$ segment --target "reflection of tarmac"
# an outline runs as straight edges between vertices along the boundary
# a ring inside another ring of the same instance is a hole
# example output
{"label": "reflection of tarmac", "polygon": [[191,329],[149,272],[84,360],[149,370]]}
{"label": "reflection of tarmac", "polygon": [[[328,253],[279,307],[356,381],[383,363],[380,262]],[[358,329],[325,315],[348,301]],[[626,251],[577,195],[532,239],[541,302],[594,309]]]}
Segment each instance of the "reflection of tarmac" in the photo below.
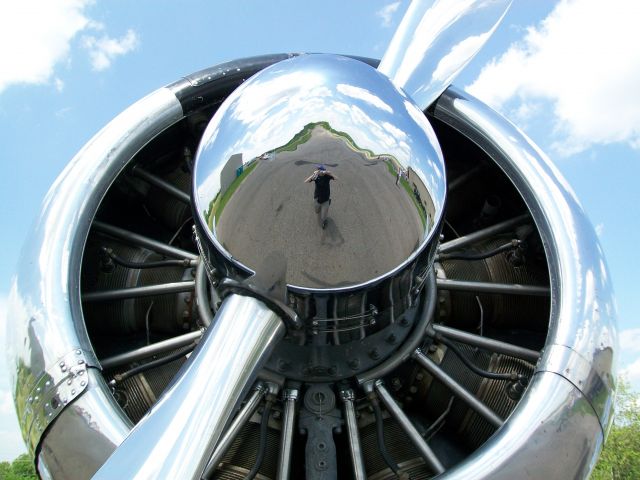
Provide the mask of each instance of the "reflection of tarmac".
{"label": "reflection of tarmac", "polygon": [[[286,283],[307,287],[322,288],[342,286],[363,282],[387,272],[403,261],[417,246],[421,240],[423,227],[415,206],[405,190],[395,185],[395,176],[391,174],[383,161],[373,162],[348,147],[345,142],[316,127],[310,140],[293,152],[278,153],[275,159],[262,161],[237,189],[225,207],[217,225],[217,232],[225,248],[240,261],[251,268],[259,267],[262,258],[274,251],[282,252],[288,260]],[[314,183],[303,183],[319,163],[325,163],[339,180],[331,182],[331,202],[326,229],[322,230],[314,208]]]}

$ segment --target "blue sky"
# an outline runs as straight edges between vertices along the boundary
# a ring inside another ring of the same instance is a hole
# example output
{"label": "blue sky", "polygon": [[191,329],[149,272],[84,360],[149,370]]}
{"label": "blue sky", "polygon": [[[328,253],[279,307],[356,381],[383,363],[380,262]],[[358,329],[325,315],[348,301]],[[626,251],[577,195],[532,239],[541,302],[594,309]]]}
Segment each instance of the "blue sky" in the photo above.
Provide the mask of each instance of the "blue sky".
{"label": "blue sky", "polygon": [[[232,59],[268,53],[293,52],[333,52],[380,58],[409,3],[405,0],[297,2],[291,1],[208,1],[125,0],[24,0],[0,4],[0,160],[3,170],[0,180],[0,209],[2,261],[0,265],[0,323],[6,323],[6,297],[19,252],[46,191],[69,160],[110,119],[144,95],[187,74]],[[617,296],[621,345],[620,368],[640,391],[640,296],[635,292],[639,263],[632,249],[640,243],[640,216],[635,209],[640,198],[636,184],[640,175],[640,30],[636,24],[640,14],[640,2],[625,0],[576,0],[570,1],[516,0],[493,38],[454,82],[488,103],[521,127],[553,160],[575,190],[598,233],[607,257]],[[4,359],[0,357],[0,460],[11,459],[23,451],[14,416]]]}

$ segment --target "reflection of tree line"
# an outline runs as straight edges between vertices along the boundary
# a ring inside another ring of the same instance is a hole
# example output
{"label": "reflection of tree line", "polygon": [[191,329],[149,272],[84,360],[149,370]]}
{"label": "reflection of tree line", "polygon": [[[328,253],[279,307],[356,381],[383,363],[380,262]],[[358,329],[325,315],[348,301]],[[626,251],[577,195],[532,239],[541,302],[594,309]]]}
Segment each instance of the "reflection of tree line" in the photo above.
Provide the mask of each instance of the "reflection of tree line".
{"label": "reflection of tree line", "polygon": [[[33,379],[31,369],[26,365],[24,361],[20,358],[17,363],[16,381],[14,395],[16,408],[18,417],[20,420],[20,427],[24,436],[29,432],[25,430],[30,426],[23,423],[26,417],[27,399],[32,389],[35,385],[35,380]],[[33,420],[33,415],[31,415],[29,420]]]}
{"label": "reflection of tree line", "polygon": [[210,203],[208,208],[204,213],[209,228],[213,229],[213,220],[215,217],[217,225],[223,210],[231,197],[240,185],[254,169],[255,169],[259,162],[253,161],[242,167],[242,170],[224,192],[219,192]]}
{"label": "reflection of tree line", "polygon": [[[368,149],[363,148],[359,146],[348,133],[336,130],[326,121],[320,121],[316,122],[311,122],[307,124],[297,133],[293,136],[291,140],[284,145],[273,150],[274,153],[289,151],[295,151],[297,147],[305,143],[311,139],[313,129],[317,127],[322,128],[333,135],[341,139],[352,149],[360,152],[368,158],[370,159],[381,158],[383,155],[379,155]],[[392,155],[384,154],[385,157],[393,157]]]}
{"label": "reflection of tree line", "polygon": [[[399,178],[399,183],[401,186],[412,200],[419,214],[424,229],[427,227],[427,219],[430,219],[430,215],[427,213],[426,208],[423,202],[420,194],[414,182],[413,189],[409,183],[408,176],[409,172],[408,169],[406,178],[404,175]],[[396,167],[391,159],[385,162],[385,163],[389,172],[392,176],[397,177],[398,173],[397,167]]]}
{"label": "reflection of tree line", "polygon": [[38,478],[36,474],[33,460],[29,454],[25,453],[19,456],[10,463],[7,461],[0,462],[0,479],[13,480],[37,480]]}

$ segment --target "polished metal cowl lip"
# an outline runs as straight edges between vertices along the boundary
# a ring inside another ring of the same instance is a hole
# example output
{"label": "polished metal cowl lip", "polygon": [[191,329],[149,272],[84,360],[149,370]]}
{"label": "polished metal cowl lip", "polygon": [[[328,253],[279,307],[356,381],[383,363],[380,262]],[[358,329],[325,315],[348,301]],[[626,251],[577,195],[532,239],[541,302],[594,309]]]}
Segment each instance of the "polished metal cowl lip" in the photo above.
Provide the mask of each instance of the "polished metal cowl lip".
{"label": "polished metal cowl lip", "polygon": [[[387,78],[365,63],[339,55],[309,54],[275,63],[247,81],[225,100],[206,129],[196,155],[193,186],[193,205],[199,240],[209,246],[211,263],[226,276],[247,278],[264,269],[264,259],[278,257],[266,269],[287,271],[286,284],[289,292],[304,293],[348,292],[376,285],[401,273],[425,256],[430,260],[440,231],[446,194],[446,175],[441,150],[432,128],[421,110]],[[323,167],[331,177],[329,214],[318,213],[316,229],[311,208],[313,186]],[[350,272],[351,278],[339,278],[342,272]],[[352,269],[350,262],[363,266]]]}

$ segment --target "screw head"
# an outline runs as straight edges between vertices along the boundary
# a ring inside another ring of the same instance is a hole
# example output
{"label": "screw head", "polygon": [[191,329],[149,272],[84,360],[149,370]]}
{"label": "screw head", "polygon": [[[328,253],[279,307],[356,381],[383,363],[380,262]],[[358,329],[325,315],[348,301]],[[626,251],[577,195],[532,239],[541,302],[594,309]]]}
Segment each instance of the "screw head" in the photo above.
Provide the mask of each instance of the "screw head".
{"label": "screw head", "polygon": [[281,359],[278,362],[278,367],[277,367],[280,372],[284,372],[288,371],[291,367],[291,364],[285,360]]}

